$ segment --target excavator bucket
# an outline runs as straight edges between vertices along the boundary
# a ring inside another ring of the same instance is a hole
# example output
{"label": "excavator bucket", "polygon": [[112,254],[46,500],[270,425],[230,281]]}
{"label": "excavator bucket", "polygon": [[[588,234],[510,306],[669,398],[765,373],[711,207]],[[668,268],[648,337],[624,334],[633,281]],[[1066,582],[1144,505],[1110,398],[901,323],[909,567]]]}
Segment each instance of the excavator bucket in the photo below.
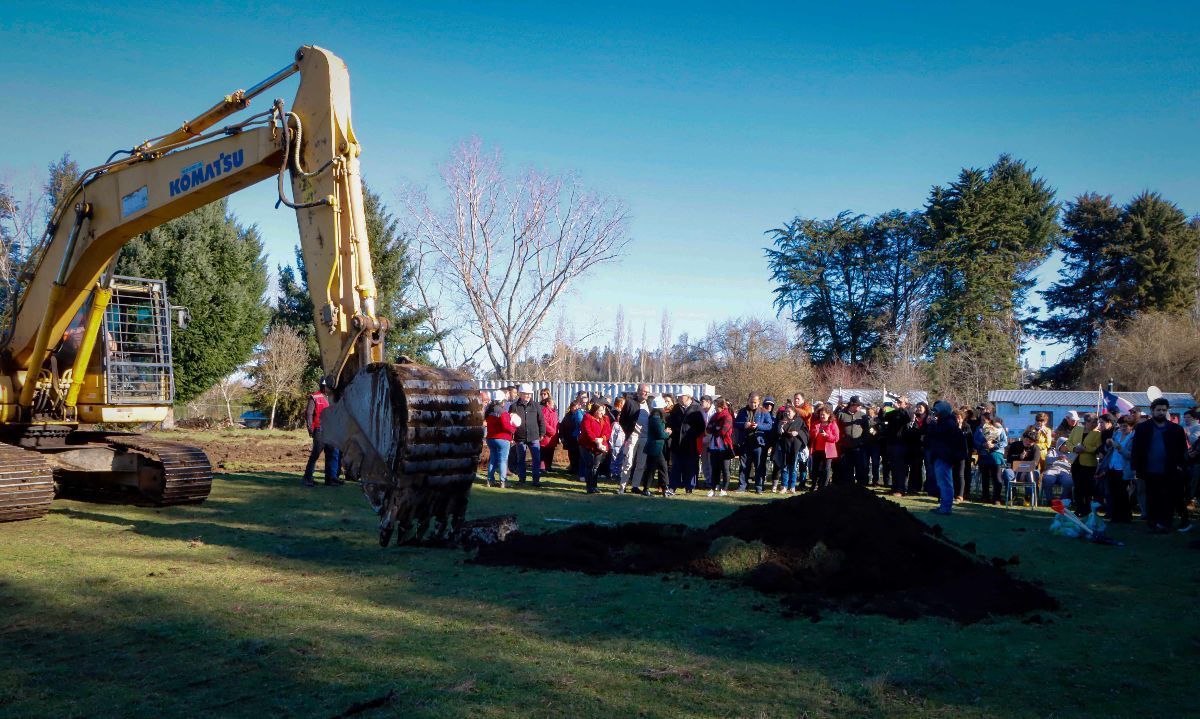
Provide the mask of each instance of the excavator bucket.
{"label": "excavator bucket", "polygon": [[386,547],[394,535],[398,544],[428,539],[441,540],[461,526],[465,515],[469,491],[479,463],[484,435],[483,415],[475,383],[462,372],[412,364],[373,363],[364,369],[336,394],[329,408],[321,416],[326,443],[339,448],[347,477],[359,479],[370,504],[380,517],[380,544]]}

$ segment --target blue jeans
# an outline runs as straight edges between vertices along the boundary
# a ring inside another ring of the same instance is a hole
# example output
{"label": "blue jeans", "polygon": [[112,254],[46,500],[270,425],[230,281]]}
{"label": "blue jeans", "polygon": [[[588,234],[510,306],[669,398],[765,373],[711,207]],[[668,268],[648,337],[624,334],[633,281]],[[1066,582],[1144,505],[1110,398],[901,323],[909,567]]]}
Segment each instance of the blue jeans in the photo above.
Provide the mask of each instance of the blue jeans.
{"label": "blue jeans", "polygon": [[487,479],[489,483],[495,482],[504,483],[507,473],[507,461],[511,444],[508,440],[498,439],[487,439],[486,441],[489,451],[489,460],[487,470]]}
{"label": "blue jeans", "polygon": [[1042,490],[1047,506],[1054,498],[1053,489],[1055,486],[1062,487],[1061,498],[1068,499],[1072,499],[1074,491],[1074,484],[1072,476],[1069,472],[1049,472],[1043,476],[1042,483]]}
{"label": "blue jeans", "polygon": [[532,482],[534,486],[540,486],[541,464],[541,450],[539,441],[519,442],[514,443],[515,453],[514,467],[520,484],[525,482],[527,468],[525,451],[528,447],[532,468]]}
{"label": "blue jeans", "polygon": [[754,446],[744,452],[741,456],[741,467],[739,475],[739,490],[747,490],[748,480],[754,480],[759,488],[762,488],[766,468],[765,463],[764,448],[760,446]]}
{"label": "blue jeans", "polygon": [[797,480],[797,461],[789,462],[785,460],[783,463],[781,477],[781,485],[783,490],[791,490],[795,488]]}
{"label": "blue jeans", "polygon": [[312,446],[306,467],[303,481],[307,483],[312,482],[317,459],[324,454],[324,475],[326,483],[335,482],[340,472],[340,450],[332,445],[325,444],[323,440],[323,432],[321,428],[317,428],[312,434]]}
{"label": "blue jeans", "polygon": [[953,468],[952,464],[941,459],[934,459],[933,470],[939,496],[939,503],[938,510],[944,513],[949,513],[952,509],[954,495],[953,478]]}

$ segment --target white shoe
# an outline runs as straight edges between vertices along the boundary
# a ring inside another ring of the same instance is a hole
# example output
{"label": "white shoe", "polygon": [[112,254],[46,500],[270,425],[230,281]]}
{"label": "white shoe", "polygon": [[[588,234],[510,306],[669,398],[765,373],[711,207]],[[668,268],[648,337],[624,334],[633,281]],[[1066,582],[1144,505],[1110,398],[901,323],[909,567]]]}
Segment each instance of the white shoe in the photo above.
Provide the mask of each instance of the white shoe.
{"label": "white shoe", "polygon": [[719,496],[724,497],[725,497],[729,494],[726,490],[722,489],[719,493]]}
{"label": "white shoe", "polygon": [[709,490],[707,494],[708,497],[714,497],[715,495],[715,491],[713,490]]}

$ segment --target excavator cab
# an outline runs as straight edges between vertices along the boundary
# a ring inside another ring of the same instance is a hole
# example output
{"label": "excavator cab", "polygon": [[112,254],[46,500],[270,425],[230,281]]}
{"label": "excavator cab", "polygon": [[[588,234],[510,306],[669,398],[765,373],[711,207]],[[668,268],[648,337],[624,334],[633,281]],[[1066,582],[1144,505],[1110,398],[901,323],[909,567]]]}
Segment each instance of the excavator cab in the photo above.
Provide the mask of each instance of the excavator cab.
{"label": "excavator cab", "polygon": [[104,317],[102,344],[97,350],[103,368],[105,405],[170,405],[174,398],[174,382],[171,350],[172,314],[173,308],[168,298],[164,281],[129,277],[114,277],[111,297]]}

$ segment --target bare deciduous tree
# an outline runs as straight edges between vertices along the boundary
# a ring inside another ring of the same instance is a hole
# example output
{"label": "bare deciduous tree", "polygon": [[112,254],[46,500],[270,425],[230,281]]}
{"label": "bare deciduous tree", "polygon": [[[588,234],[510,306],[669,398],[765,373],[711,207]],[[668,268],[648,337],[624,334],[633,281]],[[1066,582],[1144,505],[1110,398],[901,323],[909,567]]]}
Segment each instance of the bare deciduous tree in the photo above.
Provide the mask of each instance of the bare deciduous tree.
{"label": "bare deciduous tree", "polygon": [[525,355],[552,307],[581,275],[600,264],[617,259],[628,242],[626,209],[620,201],[585,189],[574,178],[547,175],[531,170],[516,178],[504,175],[498,152],[486,152],[478,138],[463,142],[440,170],[448,203],[437,207],[424,192],[411,191],[404,194],[405,220],[414,239],[422,301],[432,308],[448,302],[469,319],[457,328],[471,336],[498,376],[508,379],[519,358]]}
{"label": "bare deciduous tree", "polygon": [[308,363],[308,352],[304,339],[290,326],[279,324],[270,330],[255,356],[250,369],[250,374],[256,391],[271,402],[269,427],[273,428],[277,405],[282,396],[300,393],[302,379]]}
{"label": "bare deciduous tree", "polygon": [[1200,393],[1200,346],[1195,342],[1200,330],[1200,323],[1190,316],[1152,312],[1137,315],[1120,330],[1107,329],[1102,332],[1091,359],[1085,365],[1082,390],[1105,386],[1111,378],[1117,389],[1143,391],[1152,384],[1166,391]]}
{"label": "bare deciduous tree", "polygon": [[869,386],[901,395],[911,390],[926,390],[929,383],[927,363],[924,358],[929,348],[924,330],[925,313],[915,306],[909,312],[907,321],[896,331],[884,331],[881,340],[881,357],[865,366]]}
{"label": "bare deciduous tree", "polygon": [[236,424],[232,414],[232,408],[233,404],[241,402],[248,393],[248,389],[241,375],[234,374],[223,378],[213,387],[225,406],[228,423],[232,426]]}
{"label": "bare deciduous tree", "polygon": [[656,380],[660,382],[665,382],[669,381],[670,362],[669,361],[672,325],[670,315],[664,307],[661,318],[658,356],[659,364]]}
{"label": "bare deciduous tree", "polygon": [[622,360],[624,356],[627,336],[625,316],[623,306],[618,306],[615,322],[614,334],[612,351],[609,356],[607,381],[625,380]]}
{"label": "bare deciduous tree", "polygon": [[735,403],[743,401],[749,392],[755,391],[778,397],[790,397],[795,390],[810,394],[815,387],[816,379],[808,356],[791,342],[786,328],[779,323],[751,317],[735,319],[711,326],[703,340],[685,347],[685,363],[677,363],[678,381],[704,382],[715,385],[720,393]]}

